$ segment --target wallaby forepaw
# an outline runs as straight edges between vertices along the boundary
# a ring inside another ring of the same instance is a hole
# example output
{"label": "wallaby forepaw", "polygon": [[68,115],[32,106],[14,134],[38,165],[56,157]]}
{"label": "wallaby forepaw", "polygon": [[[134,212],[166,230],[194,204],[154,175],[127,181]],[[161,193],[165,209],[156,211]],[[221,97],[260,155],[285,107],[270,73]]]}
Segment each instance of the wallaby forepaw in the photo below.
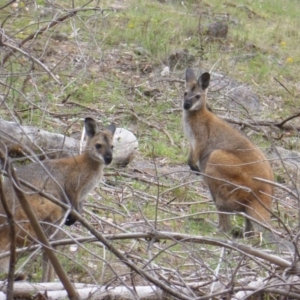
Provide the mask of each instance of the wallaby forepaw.
{"label": "wallaby forepaw", "polygon": [[243,238],[244,234],[243,228],[239,227],[233,227],[230,232],[231,236],[234,238]]}
{"label": "wallaby forepaw", "polygon": [[198,167],[196,166],[190,165],[190,169],[195,172],[196,172],[196,175],[201,175],[199,174],[200,172],[200,171]]}
{"label": "wallaby forepaw", "polygon": [[24,273],[15,273],[14,281],[22,281],[27,279],[27,275]]}
{"label": "wallaby forepaw", "polygon": [[70,226],[74,224],[75,222],[76,224],[77,219],[70,213],[67,218],[65,222],[66,227],[67,226]]}

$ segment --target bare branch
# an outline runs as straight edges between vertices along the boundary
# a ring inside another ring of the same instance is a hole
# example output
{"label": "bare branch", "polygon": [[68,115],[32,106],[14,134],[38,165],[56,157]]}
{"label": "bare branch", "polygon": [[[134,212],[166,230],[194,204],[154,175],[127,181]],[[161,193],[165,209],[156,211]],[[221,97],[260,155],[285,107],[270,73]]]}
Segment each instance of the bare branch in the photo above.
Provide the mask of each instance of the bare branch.
{"label": "bare branch", "polygon": [[[28,53],[21,49],[17,47],[12,45],[12,44],[7,43],[2,41],[2,45],[9,48],[13,50],[13,51],[10,52],[10,54],[13,52],[18,52],[32,60],[45,70],[54,80],[57,84],[61,85],[60,81],[57,78],[49,69],[48,67],[39,60],[34,57]],[[2,66],[3,66],[5,62],[3,58]]]}
{"label": "bare branch", "polygon": [[4,9],[5,8],[15,2],[16,2],[16,0],[12,0],[10,1],[2,6],[1,5],[0,10]]}
{"label": "bare branch", "polygon": [[[12,300],[13,298],[13,289],[15,276],[16,252],[16,234],[14,217],[7,203],[5,193],[4,195],[3,186],[3,176],[0,176],[0,199],[5,212],[7,217],[7,220],[9,228],[6,230],[9,230],[10,242],[10,261],[9,265],[8,282],[7,286],[8,290],[7,295],[7,300]],[[2,166],[7,166],[5,167],[10,168],[10,165],[7,163],[6,158],[7,156],[4,155],[3,151],[0,150],[0,159]]]}
{"label": "bare branch", "polygon": [[174,142],[171,136],[165,128],[161,126],[159,126],[155,124],[153,124],[149,122],[144,119],[141,119],[134,111],[130,111],[131,115],[135,117],[138,121],[147,125],[152,128],[154,128],[158,130],[158,131],[162,131],[168,138],[172,146],[174,146]]}

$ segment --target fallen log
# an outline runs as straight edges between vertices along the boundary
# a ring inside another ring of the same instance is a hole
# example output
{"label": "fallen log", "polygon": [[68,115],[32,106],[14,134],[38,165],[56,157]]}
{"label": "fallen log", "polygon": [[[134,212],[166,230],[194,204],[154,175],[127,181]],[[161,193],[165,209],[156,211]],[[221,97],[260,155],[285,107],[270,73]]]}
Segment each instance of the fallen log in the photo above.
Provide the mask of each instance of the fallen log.
{"label": "fallen log", "polygon": [[[113,287],[101,286],[90,284],[74,283],[74,286],[81,300],[87,299],[91,300],[112,299],[145,299],[149,300],[154,299],[161,299],[162,291],[155,286],[137,286],[133,287],[125,286]],[[30,299],[34,299],[38,298],[38,295],[44,295],[49,300],[62,300],[67,299],[67,293],[64,289],[63,285],[59,282],[39,283],[32,283],[24,281],[14,282],[14,298]],[[6,299],[6,282],[0,280],[0,291],[0,300]]]}
{"label": "fallen log", "polygon": [[[30,156],[37,155],[41,158],[51,158],[76,155],[79,153],[80,145],[80,141],[71,137],[66,136],[62,134],[48,132],[48,131],[31,126],[22,126],[14,122],[5,121],[0,119],[0,140],[5,144],[8,149],[9,156]],[[113,163],[119,166],[125,167],[129,163],[131,162],[138,148],[138,141],[133,133],[123,128],[117,128],[114,137],[114,156]]]}

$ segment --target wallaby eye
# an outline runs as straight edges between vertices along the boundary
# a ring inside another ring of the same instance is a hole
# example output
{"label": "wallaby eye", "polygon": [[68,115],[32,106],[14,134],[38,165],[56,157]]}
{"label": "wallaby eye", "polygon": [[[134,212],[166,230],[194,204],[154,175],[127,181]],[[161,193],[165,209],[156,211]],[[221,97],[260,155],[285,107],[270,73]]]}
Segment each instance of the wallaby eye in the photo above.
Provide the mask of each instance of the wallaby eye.
{"label": "wallaby eye", "polygon": [[96,150],[100,150],[102,147],[102,145],[98,143],[96,144],[95,145]]}
{"label": "wallaby eye", "polygon": [[186,97],[188,93],[186,92],[184,92],[184,97]]}
{"label": "wallaby eye", "polygon": [[113,144],[111,147],[111,150],[115,149],[114,148]]}
{"label": "wallaby eye", "polygon": [[200,99],[200,95],[196,95],[195,97],[198,101]]}

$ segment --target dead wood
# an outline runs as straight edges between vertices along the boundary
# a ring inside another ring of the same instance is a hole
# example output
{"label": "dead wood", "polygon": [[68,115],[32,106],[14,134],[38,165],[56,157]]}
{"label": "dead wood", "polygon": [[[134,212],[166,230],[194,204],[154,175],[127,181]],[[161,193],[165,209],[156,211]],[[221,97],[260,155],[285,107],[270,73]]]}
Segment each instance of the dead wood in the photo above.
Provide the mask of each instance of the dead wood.
{"label": "dead wood", "polygon": [[[300,112],[298,112],[281,121],[265,120],[259,120],[254,119],[250,120],[243,120],[235,118],[224,117],[221,115],[216,114],[221,118],[229,123],[247,127],[256,131],[260,131],[262,130],[258,127],[271,127],[277,129],[288,131],[294,131],[292,130],[300,131],[300,126],[293,125],[287,124],[286,123],[298,117],[300,117]],[[169,110],[168,113],[172,113],[180,111],[182,111],[182,108],[177,108],[175,109]],[[214,109],[211,109],[212,112],[214,112]]]}
{"label": "dead wood", "polygon": [[[7,222],[9,226],[10,244],[10,260],[9,265],[8,280],[8,284],[7,300],[12,300],[13,298],[13,292],[12,294],[14,284],[16,259],[16,234],[14,217],[12,212],[10,209],[9,205],[7,203],[6,197],[3,190],[3,179],[1,175],[0,180],[0,199],[2,203],[2,205],[7,217]],[[4,155],[1,150],[0,151],[1,160],[1,164],[7,168],[8,170],[10,166],[7,162]]]}
{"label": "dead wood", "polygon": [[288,117],[281,121],[261,120],[250,120],[244,121],[232,118],[221,117],[223,119],[230,123],[249,127],[258,126],[256,127],[262,126],[275,127],[282,130],[295,130],[300,131],[300,126],[296,126],[288,124],[286,124],[287,122],[300,116],[300,112],[298,112],[293,115]]}
{"label": "dead wood", "polygon": [[3,120],[0,120],[0,136],[1,140],[5,143],[8,148],[9,152],[14,152],[17,154],[30,154],[34,153],[45,154],[44,150],[51,156],[57,154],[71,155],[79,152],[79,141],[61,134],[53,133],[31,126],[21,126],[15,122],[11,122]]}
{"label": "dead wood", "polygon": [[149,122],[144,119],[140,118],[134,111],[129,111],[130,114],[140,122],[145,124],[151,128],[153,128],[157,129],[157,130],[162,132],[167,136],[169,140],[171,145],[174,146],[174,142],[173,139],[166,129],[162,126],[157,126],[159,125],[155,124]]}
{"label": "dead wood", "polygon": [[[41,159],[48,158],[53,158],[77,155],[80,150],[80,141],[62,134],[48,132],[48,131],[31,126],[22,126],[14,122],[5,121],[0,119],[0,139],[8,149],[9,156],[14,157],[26,157],[31,158],[36,155]],[[114,153],[113,162],[115,165],[124,167],[131,162],[135,155],[135,153],[138,147],[138,141],[132,132],[122,128],[117,128],[113,141],[114,145]]]}
{"label": "dead wood", "polygon": [[[126,287],[113,287],[101,286],[90,284],[75,283],[74,286],[81,300],[82,299],[138,299],[145,299],[149,300],[154,299],[160,299],[162,295],[162,291],[155,286],[137,286],[128,288]],[[13,294],[15,298],[30,299],[34,298],[39,294],[43,295],[47,292],[47,299],[56,299],[58,300],[67,298],[67,294],[62,284],[58,282],[43,283],[16,282],[14,288]],[[5,282],[0,282],[0,289],[6,291]],[[0,300],[2,299],[0,294]]]}

